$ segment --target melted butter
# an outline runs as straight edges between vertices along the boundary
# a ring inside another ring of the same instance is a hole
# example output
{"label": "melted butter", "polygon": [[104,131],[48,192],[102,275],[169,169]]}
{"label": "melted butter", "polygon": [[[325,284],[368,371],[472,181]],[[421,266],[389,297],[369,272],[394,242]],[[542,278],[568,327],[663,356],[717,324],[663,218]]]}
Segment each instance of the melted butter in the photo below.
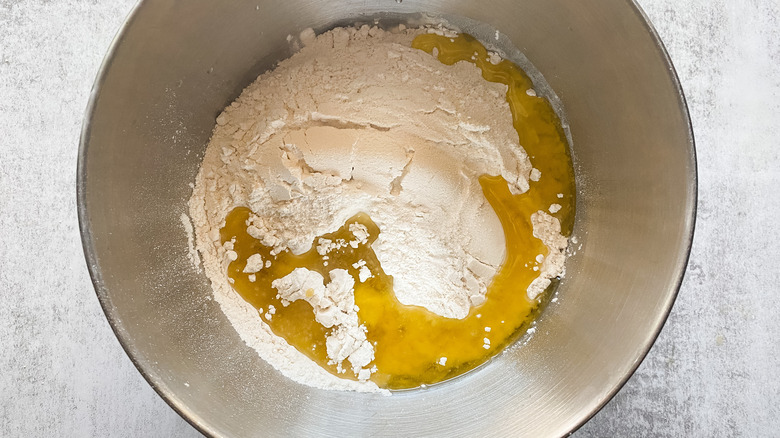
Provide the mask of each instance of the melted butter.
{"label": "melted butter", "polygon": [[[320,272],[326,280],[331,269],[346,269],[355,279],[355,297],[360,322],[366,326],[368,339],[374,344],[376,372],[370,377],[380,388],[403,389],[439,382],[466,372],[485,362],[523,334],[538,311],[539,302],[527,299],[526,288],[539,275],[534,269],[537,254],[547,255],[547,250],[541,241],[533,237],[530,215],[539,210],[547,210],[551,204],[559,204],[561,209],[552,215],[560,219],[565,236],[570,233],[574,217],[574,175],[566,141],[558,117],[545,99],[528,95],[533,82],[517,67],[507,60],[495,65],[487,61],[487,51],[479,42],[465,34],[453,39],[427,33],[416,38],[412,46],[432,53],[436,47],[439,60],[445,64],[463,61],[476,63],[486,80],[508,85],[507,97],[521,144],[529,154],[532,164],[543,173],[525,194],[512,195],[504,178],[486,175],[479,178],[483,193],[500,219],[506,239],[506,259],[488,288],[485,303],[472,309],[466,318],[460,320],[441,317],[420,307],[403,305],[395,298],[391,277],[385,274],[371,247],[381,230],[364,213],[356,215],[336,232],[320,236],[332,240],[354,240],[348,226],[355,222],[365,225],[370,235],[367,243],[354,248],[349,246],[329,252],[327,261],[313,249],[299,257],[286,251],[272,257],[270,249],[246,233],[246,222],[252,211],[243,207],[236,208],[228,216],[221,232],[222,242],[233,240],[238,258],[229,265],[228,274],[236,291],[256,309],[274,332],[325,369],[343,378],[356,379],[350,370],[339,374],[334,364],[328,364],[325,340],[330,331],[315,321],[312,307],[303,300],[283,306],[270,283],[300,267]],[[272,263],[255,274],[255,281],[249,282],[249,274],[242,272],[250,255],[259,254]],[[362,259],[374,275],[363,283],[358,281],[358,270],[352,265]],[[276,309],[270,316],[269,307]]]}

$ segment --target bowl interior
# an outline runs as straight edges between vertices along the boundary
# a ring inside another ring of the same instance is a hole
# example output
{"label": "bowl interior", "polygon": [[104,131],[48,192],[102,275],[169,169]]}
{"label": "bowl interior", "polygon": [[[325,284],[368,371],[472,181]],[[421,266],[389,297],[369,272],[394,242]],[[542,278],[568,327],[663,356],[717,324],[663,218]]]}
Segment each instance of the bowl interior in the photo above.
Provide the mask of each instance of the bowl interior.
{"label": "bowl interior", "polygon": [[[564,435],[585,421],[617,391],[646,354],[667,316],[683,274],[692,237],[696,190],[693,141],[682,93],[663,47],[637,7],[629,1],[508,0],[490,1],[362,1],[322,2],[303,0],[243,2],[194,0],[186,2],[141,2],[114,43],[98,79],[85,124],[79,160],[78,202],[85,252],[100,301],[123,346],[149,382],[178,411],[204,433],[223,436],[301,435],[306,434],[395,436]],[[536,334],[523,345],[513,347],[473,373],[429,388],[387,396],[315,390],[289,381],[266,364],[242,342],[213,299],[207,278],[189,264],[187,236],[180,221],[216,117],[258,74],[292,53],[286,38],[309,26],[321,31],[343,22],[426,18],[421,12],[441,18],[507,51],[514,44],[545,77],[563,104],[570,129],[578,181],[577,253],[570,258],[556,299],[538,319]]]}

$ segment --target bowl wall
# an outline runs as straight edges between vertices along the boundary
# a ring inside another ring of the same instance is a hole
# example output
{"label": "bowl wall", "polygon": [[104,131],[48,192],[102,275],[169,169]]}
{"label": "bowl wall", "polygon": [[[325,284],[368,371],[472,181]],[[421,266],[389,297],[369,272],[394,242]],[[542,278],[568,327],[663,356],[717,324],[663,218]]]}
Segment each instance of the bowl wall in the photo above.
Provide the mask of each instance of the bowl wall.
{"label": "bowl wall", "polygon": [[[79,162],[78,203],[85,251],[99,299],[122,345],[152,386],[181,414],[204,433],[222,436],[370,435],[375,436],[553,436],[566,434],[587,420],[618,390],[648,352],[672,305],[686,265],[695,217],[696,176],[693,140],[682,93],[666,53],[639,9],[632,2],[619,0],[429,1],[228,1],[141,1],[117,38],[98,78],[84,128]],[[293,383],[276,372],[243,343],[213,299],[206,276],[189,266],[186,234],[180,220],[217,114],[259,74],[292,53],[286,38],[308,27],[323,31],[338,23],[420,13],[443,17],[478,36],[492,38],[486,27],[500,30],[499,48],[514,44],[543,75],[561,100],[570,127],[578,182],[577,253],[569,259],[558,297],[539,318],[535,335],[522,346],[514,346],[473,373],[427,389],[402,392],[391,396],[321,391]]]}

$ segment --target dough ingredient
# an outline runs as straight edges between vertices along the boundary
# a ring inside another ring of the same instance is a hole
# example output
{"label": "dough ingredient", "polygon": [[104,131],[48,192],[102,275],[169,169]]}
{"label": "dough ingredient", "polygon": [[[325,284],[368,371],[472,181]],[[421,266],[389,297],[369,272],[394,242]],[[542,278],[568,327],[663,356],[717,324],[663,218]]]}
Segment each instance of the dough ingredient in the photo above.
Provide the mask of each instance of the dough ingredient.
{"label": "dough ingredient", "polygon": [[[254,309],[232,289],[226,266],[237,257],[232,240],[222,244],[219,233],[229,212],[244,205],[254,212],[246,221],[248,234],[272,249],[271,258],[283,252],[302,254],[314,247],[321,256],[349,245],[364,244],[368,233],[355,224],[353,241],[331,241],[314,237],[334,231],[359,212],[366,212],[382,231],[372,247],[385,273],[393,277],[393,290],[400,303],[420,306],[447,318],[465,318],[472,307],[483,303],[488,286],[506,255],[501,223],[484,196],[478,178],[483,175],[501,175],[514,195],[529,190],[529,181],[543,178],[520,146],[507,101],[505,85],[485,81],[477,67],[464,61],[447,67],[430,54],[410,47],[413,38],[427,29],[387,31],[374,27],[338,28],[316,37],[307,31],[303,49],[249,86],[216,120],[217,124],[202,164],[190,203],[197,244],[217,299],[242,338],[267,361],[293,380],[322,388],[370,391],[379,389],[369,380],[374,352],[356,315],[353,277],[343,270],[331,270],[328,281],[319,273],[300,268],[272,283],[284,304],[302,300],[312,305],[317,323],[334,328],[327,340],[328,357],[340,367],[350,368],[360,380],[339,379],[312,362],[283,339],[273,334]],[[542,240],[549,252],[527,294],[533,299],[550,284],[550,279],[562,273],[565,242],[557,219],[541,211],[533,215],[534,236]],[[244,272],[253,275],[274,261],[258,256],[248,260]],[[372,277],[371,271],[358,261],[360,283]],[[274,314],[270,308],[262,315],[269,320]]]}

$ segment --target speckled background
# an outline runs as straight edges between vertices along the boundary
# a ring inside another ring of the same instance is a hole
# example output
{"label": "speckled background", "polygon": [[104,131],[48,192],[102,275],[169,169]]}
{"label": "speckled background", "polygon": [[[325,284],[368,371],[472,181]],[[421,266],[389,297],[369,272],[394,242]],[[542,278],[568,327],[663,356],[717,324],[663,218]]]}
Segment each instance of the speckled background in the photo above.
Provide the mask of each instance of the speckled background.
{"label": "speckled background", "polygon": [[[776,0],[640,0],[667,46],[686,92],[696,135],[700,182],[699,213],[691,261],[681,293],[660,338],[633,378],[597,416],[576,433],[576,437],[649,436],[751,437],[780,435],[780,283],[778,277],[780,258],[780,147],[780,2]],[[135,2],[131,0],[0,0],[0,343],[0,436],[55,436],[180,437],[199,435],[153,392],[122,351],[100,309],[84,264],[76,219],[75,196],[76,158],[81,122],[94,77],[115,32]]]}

